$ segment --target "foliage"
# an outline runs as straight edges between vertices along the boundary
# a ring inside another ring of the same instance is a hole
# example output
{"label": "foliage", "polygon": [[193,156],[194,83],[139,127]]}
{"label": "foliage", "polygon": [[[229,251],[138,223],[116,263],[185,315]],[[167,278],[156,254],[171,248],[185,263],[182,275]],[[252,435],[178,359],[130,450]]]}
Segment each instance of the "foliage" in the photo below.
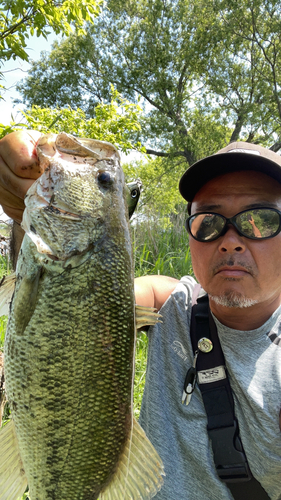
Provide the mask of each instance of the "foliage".
{"label": "foliage", "polygon": [[[161,274],[174,277],[180,279],[183,275],[193,274],[189,248],[188,243],[188,236],[184,226],[186,215],[184,209],[180,215],[172,214],[170,218],[161,216],[161,214],[146,213],[135,220],[133,226],[133,232],[135,263],[135,276],[149,275],[154,274]],[[138,336],[135,366],[134,401],[134,413],[138,418],[140,410],[145,381],[146,364],[147,354],[147,339],[146,334],[141,332]]]}
{"label": "foliage", "polygon": [[2,316],[1,318],[0,316],[0,350],[3,349],[4,343],[5,332],[7,324],[7,318],[6,316]]}
{"label": "foliage", "polygon": [[148,211],[144,214],[140,214],[133,222],[133,233],[135,264],[135,277],[150,274],[160,274],[174,277],[180,279],[183,275],[192,274],[192,270],[190,254],[188,242],[188,235],[184,225],[187,214],[184,208],[180,214],[171,214],[170,217],[165,217],[154,211]]}
{"label": "foliage", "polygon": [[147,357],[148,343],[146,334],[143,332],[139,332],[137,338],[136,350],[135,367],[134,390],[134,414],[138,419],[140,412],[142,399],[145,383],[146,366],[147,362]]}
{"label": "foliage", "polygon": [[4,275],[8,275],[11,271],[11,262],[8,254],[5,256],[4,257],[1,253],[0,256],[0,280],[2,279]]}
{"label": "foliage", "polygon": [[21,123],[17,123],[13,121],[8,125],[7,125],[0,123],[0,139],[1,139],[8,134],[14,131],[24,129],[22,128],[26,128],[26,125]]}
{"label": "foliage", "polygon": [[81,109],[74,110],[69,107],[60,109],[39,108],[38,106],[34,106],[26,112],[22,111],[25,121],[24,123],[20,123],[13,122],[8,126],[0,124],[0,139],[9,133],[13,131],[27,128],[39,130],[43,133],[57,133],[64,132],[72,134],[79,137],[88,137],[113,143],[124,153],[134,150],[141,152],[143,149],[138,139],[140,128],[140,119],[142,110],[139,105],[131,103],[122,97],[113,87],[111,93],[111,102],[107,103],[101,102],[96,106],[94,116],[87,119],[85,112]]}
{"label": "foliage", "polygon": [[135,160],[122,165],[127,180],[129,181],[140,178],[142,182],[142,190],[141,197],[139,201],[139,209],[146,214],[148,210],[151,212],[155,210],[157,214],[174,212],[182,201],[178,188],[178,181],[181,170],[184,171],[186,165],[183,160],[174,161],[167,165],[167,161],[160,158],[153,159],[149,158],[139,160]]}
{"label": "foliage", "polygon": [[25,49],[27,46],[27,40],[30,35],[44,36],[46,39],[50,28],[57,34],[64,34],[68,35],[73,31],[72,27],[77,27],[77,33],[84,33],[83,26],[85,21],[92,22],[93,17],[97,15],[97,10],[99,1],[85,0],[52,0],[47,2],[43,0],[2,0],[0,11],[0,60],[1,62],[18,57],[24,60],[28,60],[28,55]]}
{"label": "foliage", "polygon": [[148,153],[161,158],[168,170],[173,168],[173,162],[181,161],[190,165],[196,160],[224,146],[231,140],[246,140],[267,146],[275,142],[273,149],[277,151],[281,144],[281,107],[280,103],[281,63],[280,51],[281,9],[280,1],[248,0],[237,1],[215,0],[142,0],[135,2],[128,0],[107,0],[95,24],[88,27],[86,35],[71,35],[68,39],[54,45],[52,53],[42,55],[40,61],[34,62],[28,77],[19,87],[25,103],[49,107],[64,106],[70,102],[74,108],[79,107],[91,116],[101,99],[108,100],[112,83],[122,95],[131,100],[139,99],[144,111],[140,138]]}
{"label": "foliage", "polygon": [[[139,177],[142,181],[143,187],[142,195],[139,203],[140,208],[147,207],[153,211],[164,214],[175,213],[183,210],[183,201],[178,189],[179,179],[186,169],[187,165],[186,160],[182,157],[167,158],[159,157],[153,158],[147,154],[145,159],[132,161],[123,164],[123,169],[127,178],[131,180]],[[216,118],[216,113],[205,117],[197,108],[193,113],[194,121],[194,125],[190,131],[190,138],[200,157],[208,156],[221,147],[229,142],[231,134],[228,125],[222,125],[214,121]],[[204,137],[204,135],[209,137],[209,141],[198,141],[198,137]],[[209,134],[209,130],[212,130],[212,134]]]}
{"label": "foliage", "polygon": [[[280,136],[281,111],[280,100],[280,89],[281,71],[280,58],[281,44],[280,40],[281,18],[280,19],[281,5],[279,1],[244,0],[243,2],[216,0],[214,4],[217,17],[216,27],[217,31],[217,43],[218,53],[216,58],[209,61],[206,67],[207,82],[211,84],[214,95],[217,95],[217,99],[236,121],[232,136],[232,140],[239,138],[253,142],[261,142],[267,145]],[[274,150],[279,149],[279,139]]]}
{"label": "foliage", "polygon": [[110,103],[106,104],[102,102],[95,107],[94,117],[87,119],[85,112],[79,108],[74,110],[69,107],[60,109],[56,109],[40,108],[34,105],[31,110],[22,113],[27,121],[27,127],[39,130],[43,133],[58,133],[63,131],[79,137],[91,137],[100,140],[104,140],[117,145],[125,153],[132,149],[136,149],[141,150],[141,145],[137,139],[140,128],[139,124],[141,109],[137,104],[132,104],[120,96],[117,91],[112,88],[111,93],[112,99]]}

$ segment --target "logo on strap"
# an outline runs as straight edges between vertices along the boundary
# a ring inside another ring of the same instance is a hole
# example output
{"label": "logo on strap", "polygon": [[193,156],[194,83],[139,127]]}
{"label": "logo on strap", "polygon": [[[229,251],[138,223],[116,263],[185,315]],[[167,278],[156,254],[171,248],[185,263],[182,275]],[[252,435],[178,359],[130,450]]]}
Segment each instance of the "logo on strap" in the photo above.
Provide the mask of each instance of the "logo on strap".
{"label": "logo on strap", "polygon": [[226,378],[226,374],[224,366],[218,366],[211,369],[199,371],[197,372],[199,385],[200,384],[202,384],[215,382]]}

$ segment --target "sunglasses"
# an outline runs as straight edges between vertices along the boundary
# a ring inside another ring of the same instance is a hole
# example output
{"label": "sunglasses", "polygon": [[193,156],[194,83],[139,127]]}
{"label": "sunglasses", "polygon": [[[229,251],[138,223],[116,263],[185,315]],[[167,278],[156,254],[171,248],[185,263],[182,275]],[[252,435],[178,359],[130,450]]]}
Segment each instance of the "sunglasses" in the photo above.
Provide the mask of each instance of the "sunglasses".
{"label": "sunglasses", "polygon": [[253,240],[273,238],[281,231],[281,213],[278,209],[261,207],[240,212],[231,218],[227,218],[217,213],[209,212],[200,212],[189,217],[186,221],[186,228],[193,238],[201,242],[205,242],[214,241],[226,233],[229,224],[233,225],[239,235]]}

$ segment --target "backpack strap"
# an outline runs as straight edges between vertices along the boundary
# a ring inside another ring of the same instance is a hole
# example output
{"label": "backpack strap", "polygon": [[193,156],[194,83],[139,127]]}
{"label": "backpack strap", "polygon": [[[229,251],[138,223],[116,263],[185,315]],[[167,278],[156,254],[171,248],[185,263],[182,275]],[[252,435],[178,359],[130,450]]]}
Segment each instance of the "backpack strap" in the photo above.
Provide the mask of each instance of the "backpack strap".
{"label": "backpack strap", "polygon": [[224,355],[220,343],[215,323],[210,312],[208,295],[199,298],[192,308],[191,327],[191,338],[193,350],[197,358],[196,362],[197,382],[201,392],[208,420],[207,429],[211,441],[216,469],[220,479],[227,484],[234,498],[238,500],[269,500],[269,497],[259,482],[252,476],[239,433],[239,426],[234,411],[234,401],[225,363]]}

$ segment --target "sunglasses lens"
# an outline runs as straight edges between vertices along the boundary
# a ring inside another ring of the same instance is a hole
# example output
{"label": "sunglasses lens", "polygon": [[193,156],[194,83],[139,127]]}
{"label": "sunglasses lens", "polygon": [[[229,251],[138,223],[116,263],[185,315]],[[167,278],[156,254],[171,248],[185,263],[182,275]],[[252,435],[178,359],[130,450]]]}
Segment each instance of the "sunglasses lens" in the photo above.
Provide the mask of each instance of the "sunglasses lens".
{"label": "sunglasses lens", "polygon": [[267,238],[273,236],[278,230],[280,221],[278,212],[274,210],[268,209],[254,209],[242,213],[237,215],[235,222],[238,228],[244,236],[255,239],[263,238]]}
{"label": "sunglasses lens", "polygon": [[225,225],[225,221],[223,217],[219,215],[215,214],[209,214],[205,213],[203,214],[199,214],[192,217],[188,219],[189,230],[192,236],[196,239],[200,241],[211,241],[217,238],[223,230]]}

